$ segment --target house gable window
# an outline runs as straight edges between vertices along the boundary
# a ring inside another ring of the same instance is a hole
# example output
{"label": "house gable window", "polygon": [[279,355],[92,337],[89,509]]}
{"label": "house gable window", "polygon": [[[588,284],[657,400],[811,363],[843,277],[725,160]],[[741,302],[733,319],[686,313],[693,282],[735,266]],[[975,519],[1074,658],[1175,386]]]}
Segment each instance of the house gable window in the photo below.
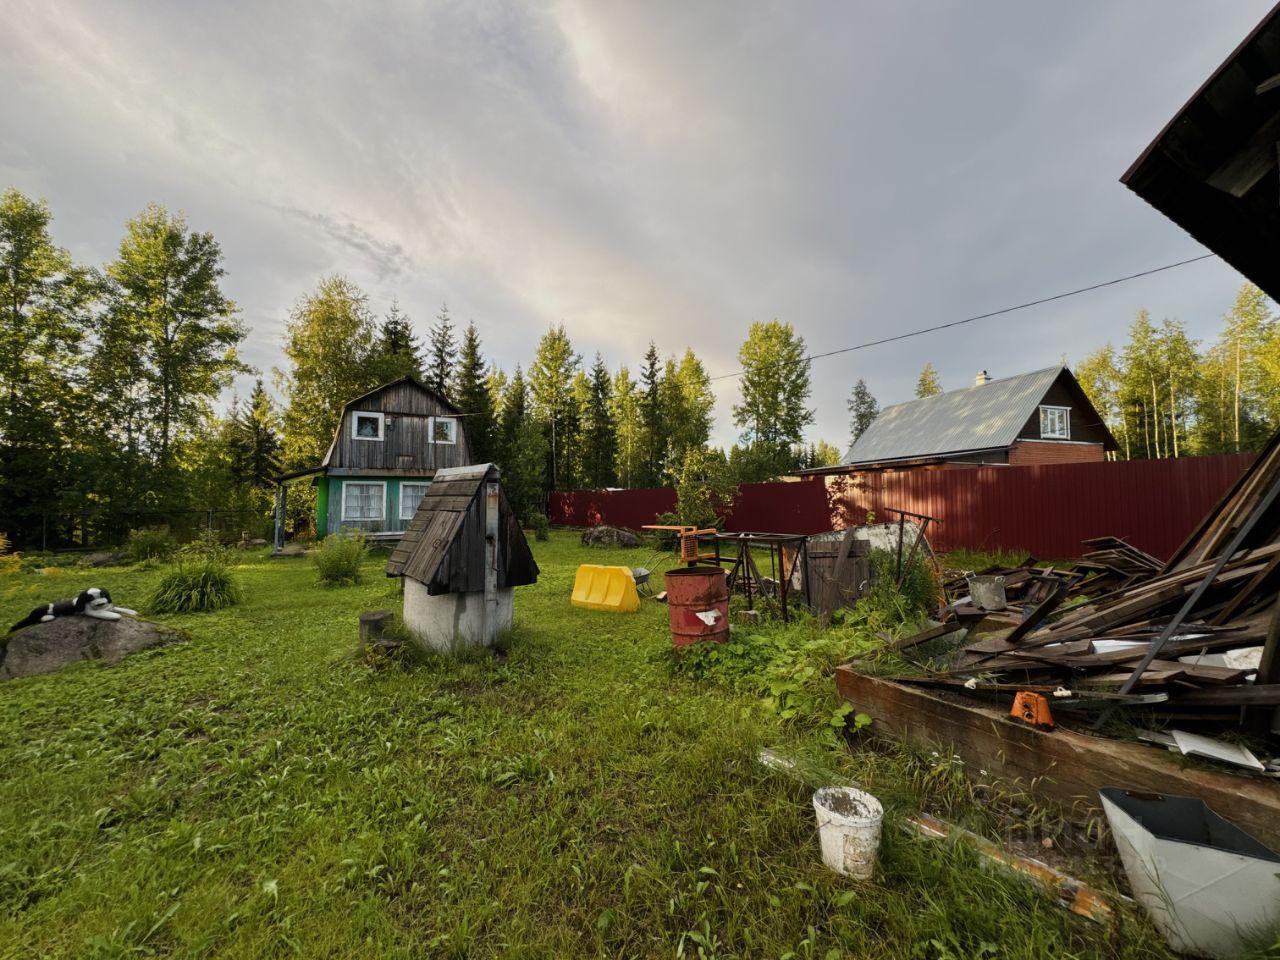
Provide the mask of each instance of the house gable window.
{"label": "house gable window", "polygon": [[450,417],[432,417],[430,430],[432,443],[457,444],[457,419]]}
{"label": "house gable window", "polygon": [[384,415],[380,412],[373,412],[353,411],[351,415],[351,435],[354,440],[383,441],[385,433],[385,424]]}
{"label": "house gable window", "polygon": [[422,498],[429,487],[429,483],[423,482],[401,482],[400,487],[400,509],[399,514],[401,520],[411,520],[415,514]]}
{"label": "house gable window", "polygon": [[342,521],[383,521],[385,514],[385,502],[386,486],[384,481],[345,481],[343,485],[342,514]]}
{"label": "house gable window", "polygon": [[1039,409],[1040,417],[1040,434],[1042,439],[1053,439],[1070,440],[1070,407],[1046,406],[1042,405]]}

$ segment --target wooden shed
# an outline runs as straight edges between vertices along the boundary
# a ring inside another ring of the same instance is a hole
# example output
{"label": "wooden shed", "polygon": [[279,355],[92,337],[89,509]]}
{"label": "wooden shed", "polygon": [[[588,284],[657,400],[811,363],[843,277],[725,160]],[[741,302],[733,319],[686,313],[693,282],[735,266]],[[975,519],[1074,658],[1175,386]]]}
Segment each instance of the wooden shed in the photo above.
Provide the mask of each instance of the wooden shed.
{"label": "wooden shed", "polygon": [[435,650],[447,651],[464,646],[490,646],[500,633],[511,628],[513,617],[513,589],[519,586],[535,583],[539,572],[527,540],[501,486],[499,468],[492,463],[439,469],[385,568],[388,576],[404,579],[404,624],[418,639]]}

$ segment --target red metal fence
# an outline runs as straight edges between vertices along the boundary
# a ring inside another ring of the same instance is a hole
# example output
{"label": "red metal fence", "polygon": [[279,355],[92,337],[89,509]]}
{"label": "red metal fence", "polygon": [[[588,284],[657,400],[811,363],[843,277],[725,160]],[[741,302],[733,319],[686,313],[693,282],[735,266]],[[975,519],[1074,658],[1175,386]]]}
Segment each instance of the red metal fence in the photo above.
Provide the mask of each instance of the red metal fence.
{"label": "red metal fence", "polygon": [[[929,531],[935,550],[1005,548],[1025,550],[1044,558],[1071,558],[1082,552],[1082,540],[1103,535],[1119,536],[1161,558],[1167,558],[1252,461],[1250,453],[1180,459],[878,472],[797,482],[742,485],[725,529],[735,531],[813,533],[866,522],[869,511],[879,521],[892,520],[891,507],[938,517],[942,525]],[[653,522],[658,514],[674,509],[675,491],[663,488],[621,491],[579,491],[551,494],[550,522],[578,526],[604,523],[633,528]]]}

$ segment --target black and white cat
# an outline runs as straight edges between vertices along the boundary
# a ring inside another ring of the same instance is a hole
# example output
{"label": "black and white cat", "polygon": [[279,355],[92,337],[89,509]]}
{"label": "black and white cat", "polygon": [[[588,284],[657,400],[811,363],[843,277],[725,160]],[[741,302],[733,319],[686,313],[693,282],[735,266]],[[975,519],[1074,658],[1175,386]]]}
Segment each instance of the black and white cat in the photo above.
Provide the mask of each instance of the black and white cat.
{"label": "black and white cat", "polygon": [[136,611],[114,605],[108,592],[103,589],[94,587],[83,591],[74,598],[55,601],[34,609],[28,616],[11,627],[9,634],[25,627],[67,616],[82,615],[101,620],[120,620],[122,615],[136,616]]}

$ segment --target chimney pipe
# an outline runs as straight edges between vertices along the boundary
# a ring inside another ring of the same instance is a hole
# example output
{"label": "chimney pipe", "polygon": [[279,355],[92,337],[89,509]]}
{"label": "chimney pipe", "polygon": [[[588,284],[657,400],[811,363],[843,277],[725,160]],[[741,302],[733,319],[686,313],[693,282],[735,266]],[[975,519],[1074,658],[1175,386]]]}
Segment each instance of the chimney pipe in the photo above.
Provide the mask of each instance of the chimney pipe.
{"label": "chimney pipe", "polygon": [[979,372],[975,378],[975,385],[980,386],[992,380],[985,369]]}

